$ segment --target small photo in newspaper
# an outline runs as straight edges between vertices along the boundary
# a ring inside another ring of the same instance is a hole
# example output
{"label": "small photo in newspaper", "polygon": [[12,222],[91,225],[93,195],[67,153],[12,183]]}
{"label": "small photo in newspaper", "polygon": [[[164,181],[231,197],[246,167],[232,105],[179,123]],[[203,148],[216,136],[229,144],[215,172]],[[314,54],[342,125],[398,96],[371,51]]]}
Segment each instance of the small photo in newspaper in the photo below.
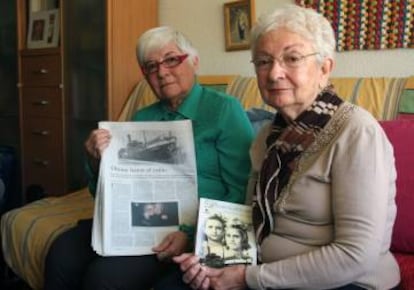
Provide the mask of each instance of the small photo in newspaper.
{"label": "small photo in newspaper", "polygon": [[255,265],[257,262],[257,250],[252,223],[252,215],[251,206],[239,204],[202,198],[201,197],[200,202],[197,229],[195,253],[199,256],[204,264],[216,268],[237,264],[250,264]]}
{"label": "small photo in newspaper", "polygon": [[131,206],[132,226],[147,227],[158,227],[175,226],[179,224],[179,215],[178,202],[132,202]]}

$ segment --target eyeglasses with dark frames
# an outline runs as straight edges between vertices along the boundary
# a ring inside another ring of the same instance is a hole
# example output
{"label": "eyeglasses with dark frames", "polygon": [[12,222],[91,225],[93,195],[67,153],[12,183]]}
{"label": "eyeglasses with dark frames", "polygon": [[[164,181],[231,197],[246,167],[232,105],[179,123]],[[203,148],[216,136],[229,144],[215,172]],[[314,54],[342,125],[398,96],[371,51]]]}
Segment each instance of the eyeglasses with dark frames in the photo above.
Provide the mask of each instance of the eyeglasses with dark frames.
{"label": "eyeglasses with dark frames", "polygon": [[303,55],[297,52],[285,52],[280,57],[268,56],[260,56],[250,61],[254,64],[257,71],[267,71],[273,67],[275,61],[277,61],[281,67],[287,69],[292,68],[296,68],[300,66],[304,63],[304,60],[308,57],[319,54],[319,52],[314,52],[309,54]]}
{"label": "eyeglasses with dark frames", "polygon": [[158,72],[161,65],[166,68],[173,68],[181,64],[188,56],[188,54],[185,54],[181,55],[169,56],[160,61],[149,61],[144,63],[141,67],[141,69],[144,75],[147,75],[152,74]]}

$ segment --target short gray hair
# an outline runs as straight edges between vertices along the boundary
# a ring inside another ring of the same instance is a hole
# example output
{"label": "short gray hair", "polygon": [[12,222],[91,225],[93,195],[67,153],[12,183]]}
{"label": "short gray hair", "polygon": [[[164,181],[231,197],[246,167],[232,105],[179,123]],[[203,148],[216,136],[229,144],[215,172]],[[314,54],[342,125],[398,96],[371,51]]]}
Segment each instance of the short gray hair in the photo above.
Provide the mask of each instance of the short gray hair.
{"label": "short gray hair", "polygon": [[251,37],[252,42],[251,47],[251,51],[253,58],[256,48],[256,46],[261,37],[268,32],[276,30],[280,28],[284,28],[303,37],[312,43],[316,53],[317,51],[320,55],[319,61],[326,57],[334,58],[336,42],[333,29],[330,23],[323,15],[319,14],[314,10],[309,8],[303,8],[296,5],[287,5],[282,8],[276,10],[269,14],[264,15],[259,18],[257,24],[252,28]]}
{"label": "short gray hair", "polygon": [[174,43],[180,51],[189,55],[189,59],[194,63],[194,59],[198,56],[198,51],[194,48],[189,40],[180,32],[171,27],[167,26],[160,26],[148,30],[141,35],[138,40],[136,47],[136,52],[138,63],[142,66],[148,53],[154,50],[157,50],[161,48],[170,43]]}

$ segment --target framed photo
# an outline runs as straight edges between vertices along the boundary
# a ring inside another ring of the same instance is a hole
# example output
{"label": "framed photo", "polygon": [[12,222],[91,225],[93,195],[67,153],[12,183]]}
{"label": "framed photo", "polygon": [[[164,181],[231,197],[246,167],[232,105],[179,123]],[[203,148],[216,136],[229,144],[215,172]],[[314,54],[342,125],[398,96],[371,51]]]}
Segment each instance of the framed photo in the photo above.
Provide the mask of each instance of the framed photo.
{"label": "framed photo", "polygon": [[40,11],[45,9],[45,0],[30,0],[29,2],[28,0],[29,6],[29,11],[31,12],[35,12]]}
{"label": "framed photo", "polygon": [[28,0],[29,10],[31,12],[35,12],[45,10],[55,9],[59,7],[59,0]]}
{"label": "framed photo", "polygon": [[241,50],[249,49],[250,45],[250,32],[254,19],[255,9],[254,4],[254,0],[242,0],[240,1],[230,2],[224,4],[224,17],[225,39],[225,47],[226,51]]}
{"label": "framed photo", "polygon": [[28,34],[27,37],[27,48],[40,48],[57,47],[58,45],[60,25],[59,14],[59,9],[54,9],[52,10],[48,10],[33,12],[30,14]]}

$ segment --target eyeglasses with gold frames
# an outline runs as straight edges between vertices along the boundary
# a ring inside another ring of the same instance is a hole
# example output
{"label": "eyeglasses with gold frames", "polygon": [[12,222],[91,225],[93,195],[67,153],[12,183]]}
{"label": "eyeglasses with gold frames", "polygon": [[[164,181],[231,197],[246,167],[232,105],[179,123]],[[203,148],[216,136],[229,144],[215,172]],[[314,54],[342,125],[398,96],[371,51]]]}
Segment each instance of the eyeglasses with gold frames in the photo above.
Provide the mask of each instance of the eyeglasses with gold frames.
{"label": "eyeglasses with gold frames", "polygon": [[257,71],[262,71],[271,69],[273,66],[275,61],[277,61],[281,67],[287,69],[292,68],[296,68],[300,66],[304,63],[304,60],[308,57],[319,54],[319,52],[315,52],[304,55],[297,52],[284,52],[280,57],[268,56],[259,56],[250,61],[254,64]]}

